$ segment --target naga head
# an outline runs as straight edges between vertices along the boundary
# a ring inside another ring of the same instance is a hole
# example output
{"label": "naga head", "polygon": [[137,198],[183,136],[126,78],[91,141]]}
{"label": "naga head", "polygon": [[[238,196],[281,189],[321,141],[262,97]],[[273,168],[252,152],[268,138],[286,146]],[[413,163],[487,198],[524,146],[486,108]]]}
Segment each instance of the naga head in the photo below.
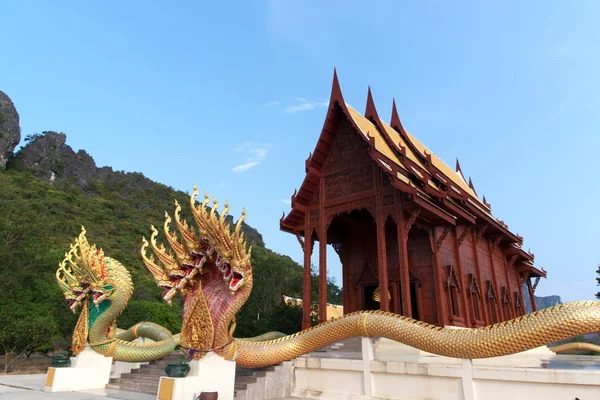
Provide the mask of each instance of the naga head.
{"label": "naga head", "polygon": [[[233,328],[229,329],[236,313],[246,301],[252,288],[251,248],[247,248],[241,228],[242,223],[245,219],[245,209],[233,230],[224,222],[229,209],[227,201],[218,217],[216,213],[219,206],[215,197],[212,208],[208,208],[209,197],[206,193],[201,204],[196,204],[197,189],[194,185],[194,191],[190,198],[190,207],[198,229],[193,228],[180,217],[181,206],[175,201],[175,221],[179,235],[170,231],[171,217],[166,212],[163,228],[170,250],[167,250],[163,244],[157,244],[158,230],[152,225],[150,243],[143,237],[141,252],[144,263],[153,276],[158,286],[163,289],[162,296],[169,304],[176,293],[184,294],[184,313],[182,331],[182,342],[185,346],[185,331],[192,322],[186,316],[195,306],[203,309],[194,309],[194,313],[210,316],[209,331],[214,332],[212,344],[231,338]],[[153,255],[146,256],[147,247],[151,247],[158,263]]]}
{"label": "naga head", "polygon": [[65,255],[56,272],[57,280],[71,310],[75,312],[89,299],[96,305],[114,294],[117,278],[111,264],[112,259],[105,257],[103,251],[88,243],[86,236],[86,231],[83,226],[81,233],[70,246],[70,250]]}

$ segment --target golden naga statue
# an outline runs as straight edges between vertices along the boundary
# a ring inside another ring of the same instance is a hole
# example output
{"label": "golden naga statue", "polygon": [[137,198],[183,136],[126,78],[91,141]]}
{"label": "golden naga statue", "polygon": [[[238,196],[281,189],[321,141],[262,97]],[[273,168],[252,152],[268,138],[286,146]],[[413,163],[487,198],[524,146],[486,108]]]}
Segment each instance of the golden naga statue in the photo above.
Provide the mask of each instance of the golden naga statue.
{"label": "golden naga statue", "polygon": [[[165,328],[150,322],[141,322],[127,330],[116,329],[116,318],[121,314],[133,292],[133,286],[129,272],[119,261],[104,256],[103,251],[88,243],[83,226],[82,232],[72,245],[56,272],[56,277],[71,310],[76,313],[81,307],[81,312],[73,333],[72,344],[75,355],[79,353],[84,347],[89,346],[97,352],[106,356],[112,356],[115,360],[133,362],[147,361],[161,358],[171,353],[179,342],[179,337],[173,335]],[[139,337],[150,338],[155,343],[141,344],[134,340]]]}
{"label": "golden naga statue", "polygon": [[[245,210],[233,230],[223,221],[229,209],[227,202],[219,218],[215,215],[219,204],[214,200],[212,209],[208,210],[209,197],[205,194],[202,204],[195,203],[198,191],[195,186],[189,202],[197,227],[197,231],[180,218],[180,205],[175,203],[175,223],[180,235],[170,232],[171,217],[166,213],[164,232],[171,251],[156,243],[158,232],[153,226],[150,244],[144,237],[141,251],[143,260],[159,286],[164,289],[163,297],[168,303],[178,292],[184,296],[183,321],[181,335],[170,336],[171,343],[177,343],[195,359],[199,359],[211,351],[244,367],[263,367],[277,364],[316,350],[328,344],[355,336],[388,338],[428,352],[444,356],[469,359],[502,356],[520,352],[578,335],[600,330],[600,302],[589,301],[568,303],[539,311],[511,320],[481,328],[461,329],[447,329],[391,313],[379,311],[358,311],[323,323],[292,335],[266,340],[267,335],[248,339],[233,338],[235,315],[247,300],[252,288],[251,255],[240,229],[245,217]],[[103,309],[102,296],[114,296],[117,289],[131,291],[132,286],[105,281],[101,289],[98,282],[88,283],[74,276],[66,279],[64,273],[59,280],[71,307],[86,293],[91,292],[98,310]],[[140,334],[140,328],[126,331],[117,331],[113,337],[90,336],[90,345],[95,349],[99,342],[116,338],[122,341],[112,345],[116,359],[134,350],[126,347],[130,338]],[[129,276],[125,268],[121,271],[115,261],[109,261],[117,268],[112,274],[112,282],[126,282]],[[101,319],[101,329],[114,324],[115,312],[109,318]],[[157,258],[145,255],[149,245]],[[95,321],[89,320],[90,331],[99,320],[97,316]],[[94,272],[106,278],[107,272]],[[119,298],[129,298],[130,294]]]}

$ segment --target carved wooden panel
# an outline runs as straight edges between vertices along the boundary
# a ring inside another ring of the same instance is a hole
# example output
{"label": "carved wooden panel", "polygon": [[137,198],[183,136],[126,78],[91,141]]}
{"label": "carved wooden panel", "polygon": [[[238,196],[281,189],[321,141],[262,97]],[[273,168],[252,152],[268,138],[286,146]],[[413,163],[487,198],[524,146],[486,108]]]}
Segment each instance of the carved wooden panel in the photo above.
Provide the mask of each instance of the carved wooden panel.
{"label": "carved wooden panel", "polygon": [[329,200],[345,196],[350,194],[368,190],[373,188],[373,165],[368,165],[362,167],[344,171],[325,177],[325,200]]}
{"label": "carved wooden panel", "polygon": [[327,157],[321,170],[322,173],[325,174],[352,166],[370,164],[372,161],[367,152],[368,144],[361,138],[359,133],[355,130],[347,119],[340,123]]}
{"label": "carved wooden panel", "polygon": [[326,214],[326,229],[328,228],[331,222],[335,216],[339,215],[344,212],[350,213],[355,210],[365,209],[370,212],[371,216],[375,219],[376,212],[375,199],[373,196],[368,198],[362,199],[346,203],[341,204],[331,207],[326,208],[325,212]]}
{"label": "carved wooden panel", "polygon": [[310,202],[311,205],[316,204],[320,203],[319,202],[320,189],[317,187],[314,192],[313,196]]}
{"label": "carved wooden panel", "polygon": [[309,222],[317,222],[319,219],[319,210],[311,210],[309,216]]}
{"label": "carved wooden panel", "polygon": [[395,194],[393,193],[386,193],[388,194],[384,194],[382,198],[382,202],[383,206],[387,206],[394,205],[395,201]]}

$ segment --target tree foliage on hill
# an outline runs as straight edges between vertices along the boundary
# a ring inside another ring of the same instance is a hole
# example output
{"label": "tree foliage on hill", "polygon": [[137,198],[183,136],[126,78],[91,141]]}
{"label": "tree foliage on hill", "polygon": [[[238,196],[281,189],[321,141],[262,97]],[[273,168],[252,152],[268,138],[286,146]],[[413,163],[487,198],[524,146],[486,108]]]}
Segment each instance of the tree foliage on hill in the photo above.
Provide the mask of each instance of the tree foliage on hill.
{"label": "tree foliage on hill", "polygon": [[[130,271],[135,288],[133,295],[124,313],[117,321],[118,327],[127,328],[143,319],[163,325],[174,332],[179,332],[181,324],[181,297],[170,307],[161,300],[161,292],[144,266],[139,253],[142,236],[149,236],[151,224],[159,225],[163,220],[164,210],[172,211],[175,198],[181,204],[187,204],[190,198],[187,194],[149,180],[141,174],[115,172],[113,177],[104,181],[90,180],[84,188],[67,179],[57,180],[52,184],[33,176],[31,172],[12,161],[6,171],[0,171],[0,332],[10,328],[8,322],[17,319],[45,318],[51,328],[45,346],[58,339],[69,340],[77,317],[68,309],[54,276],[58,264],[72,241],[79,233],[82,225],[86,227],[88,239],[105,250],[105,254],[118,260]],[[273,330],[291,333],[301,328],[301,310],[280,305],[281,295],[302,297],[302,267],[289,258],[254,243],[252,257],[254,288],[248,301],[238,315],[237,337],[252,336]],[[328,286],[328,301],[340,304],[341,292],[330,279]],[[313,276],[312,299],[316,301],[317,277]],[[191,218],[184,206],[182,217]],[[43,347],[37,339],[36,346]]]}

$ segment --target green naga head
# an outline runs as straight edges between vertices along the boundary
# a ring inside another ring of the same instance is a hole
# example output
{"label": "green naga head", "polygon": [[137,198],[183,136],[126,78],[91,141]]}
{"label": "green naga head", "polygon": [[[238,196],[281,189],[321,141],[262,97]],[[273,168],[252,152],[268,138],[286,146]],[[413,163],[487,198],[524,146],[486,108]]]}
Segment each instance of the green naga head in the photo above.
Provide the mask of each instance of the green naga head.
{"label": "green naga head", "polygon": [[132,289],[130,276],[122,276],[112,268],[116,261],[104,256],[103,251],[88,243],[84,226],[82,231],[71,246],[68,252],[56,272],[56,277],[71,310],[76,312],[88,298],[97,306],[104,300],[108,300],[116,293],[116,289],[120,286],[130,287],[129,293]]}

